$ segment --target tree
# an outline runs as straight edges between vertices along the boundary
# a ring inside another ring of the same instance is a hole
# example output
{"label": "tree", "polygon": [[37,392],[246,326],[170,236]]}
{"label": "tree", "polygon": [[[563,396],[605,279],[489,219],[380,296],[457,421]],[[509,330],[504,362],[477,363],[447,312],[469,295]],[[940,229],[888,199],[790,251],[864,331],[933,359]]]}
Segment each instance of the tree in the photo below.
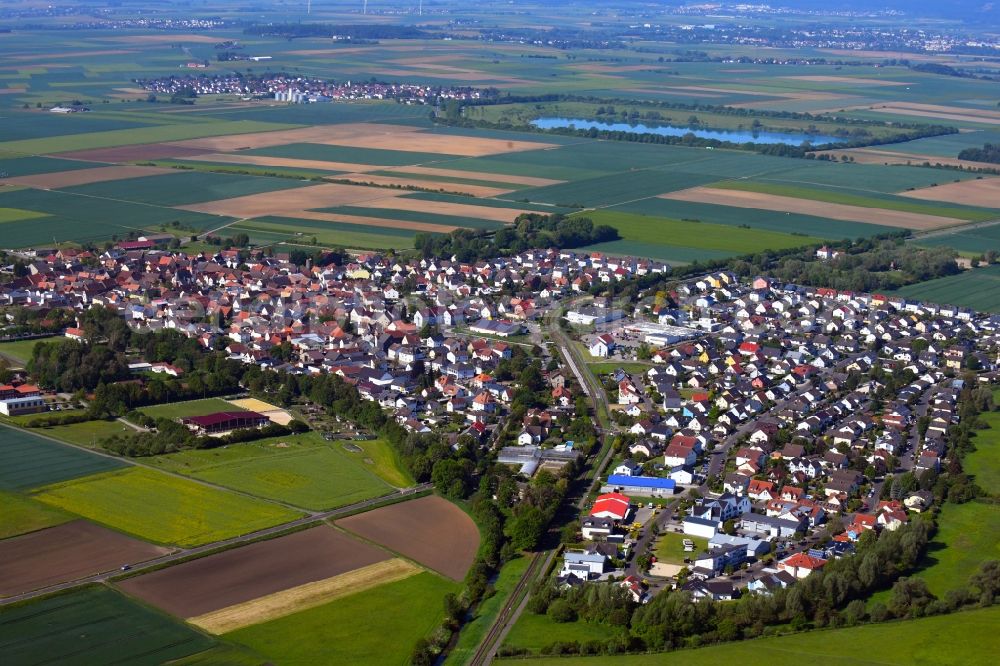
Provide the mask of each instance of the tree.
{"label": "tree", "polygon": [[509,534],[512,543],[517,550],[532,550],[537,547],[545,531],[548,520],[542,511],[537,507],[529,505],[521,505],[520,510],[515,515],[514,519],[510,521]]}
{"label": "tree", "polygon": [[547,614],[554,622],[561,623],[574,622],[577,618],[577,614],[572,605],[566,599],[560,598],[552,602],[548,607]]}
{"label": "tree", "polygon": [[466,497],[468,493],[468,477],[467,472],[463,465],[457,461],[449,458],[444,458],[436,462],[433,467],[431,478],[436,489],[447,497],[454,499],[458,499]]}

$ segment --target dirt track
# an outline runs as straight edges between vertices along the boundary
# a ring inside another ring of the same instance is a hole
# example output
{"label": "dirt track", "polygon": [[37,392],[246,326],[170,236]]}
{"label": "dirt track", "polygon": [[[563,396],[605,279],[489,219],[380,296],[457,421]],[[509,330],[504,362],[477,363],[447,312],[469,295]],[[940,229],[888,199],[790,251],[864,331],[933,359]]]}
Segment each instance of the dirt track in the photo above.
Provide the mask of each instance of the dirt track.
{"label": "dirt track", "polygon": [[838,220],[851,221],[917,230],[927,230],[967,223],[959,219],[876,208],[871,208],[737,190],[714,189],[709,187],[697,187],[660,195],[664,199],[758,209],[809,215]]}
{"label": "dirt track", "polygon": [[161,175],[174,172],[169,169],[151,167],[122,165],[37,174],[21,176],[0,180],[3,184],[20,185],[42,189],[54,189],[103,182],[121,180],[145,176]]}
{"label": "dirt track", "polygon": [[459,508],[446,500],[434,495],[381,508],[337,521],[338,525],[367,539],[379,543],[455,580],[462,580],[473,563],[479,544],[479,533],[472,519]]}
{"label": "dirt track", "polygon": [[146,561],[167,553],[169,549],[151,545],[83,520],[78,520],[21,536],[0,541],[0,596],[11,596],[61,582],[74,580],[129,564]]}
{"label": "dirt track", "polygon": [[308,583],[333,577],[389,558],[389,554],[373,546],[354,539],[330,527],[323,526],[252,544],[123,581],[119,586],[125,591],[181,617],[194,617]]}

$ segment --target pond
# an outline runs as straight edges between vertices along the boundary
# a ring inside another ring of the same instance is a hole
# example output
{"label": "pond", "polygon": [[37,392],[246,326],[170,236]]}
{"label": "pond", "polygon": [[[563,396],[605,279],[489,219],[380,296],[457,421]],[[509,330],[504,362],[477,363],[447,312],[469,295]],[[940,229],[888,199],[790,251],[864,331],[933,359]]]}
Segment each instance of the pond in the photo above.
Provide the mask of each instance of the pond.
{"label": "pond", "polygon": [[591,120],[556,117],[543,117],[532,121],[532,125],[542,129],[554,129],[574,127],[578,129],[591,129],[655,134],[666,136],[683,136],[690,133],[700,138],[713,139],[735,143],[783,144],[798,145],[807,141],[814,145],[843,142],[844,139],[832,136],[816,134],[737,130],[718,130],[666,125],[653,125],[607,122]]}

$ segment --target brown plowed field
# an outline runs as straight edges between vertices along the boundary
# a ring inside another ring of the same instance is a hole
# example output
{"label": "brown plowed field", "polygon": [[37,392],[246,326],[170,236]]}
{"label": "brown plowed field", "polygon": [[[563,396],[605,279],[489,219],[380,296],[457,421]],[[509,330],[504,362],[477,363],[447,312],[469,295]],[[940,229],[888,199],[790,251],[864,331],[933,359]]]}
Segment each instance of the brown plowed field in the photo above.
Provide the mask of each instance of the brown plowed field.
{"label": "brown plowed field", "polygon": [[322,526],[226,551],[123,581],[120,586],[124,591],[180,617],[194,617],[308,583],[333,577],[390,558],[389,554],[374,546],[364,543],[328,526]]}
{"label": "brown plowed field", "polygon": [[900,195],[923,200],[948,202],[967,205],[991,208],[1000,208],[1000,176],[978,180],[969,180],[956,183],[951,183],[899,193]]}
{"label": "brown plowed field", "polygon": [[377,199],[353,205],[361,207],[388,208],[411,211],[466,217],[477,217],[481,219],[513,224],[514,219],[522,213],[537,212],[536,211],[480,206],[472,204],[463,204],[414,199],[399,196],[392,199]]}
{"label": "brown plowed field", "polygon": [[372,123],[346,123],[338,125],[321,125],[274,131],[191,139],[170,143],[173,145],[213,152],[223,152],[270,147],[295,143],[329,143],[334,140],[345,139],[382,133],[395,135],[417,132],[421,128],[395,125],[384,125]]}
{"label": "brown plowed field", "polygon": [[213,214],[242,218],[250,218],[270,215],[281,216],[293,216],[294,211],[349,205],[359,205],[363,202],[375,199],[383,200],[401,196],[405,191],[345,184],[326,183],[311,186],[244,196],[183,206],[178,208]]}
{"label": "brown plowed field", "polygon": [[121,165],[59,172],[45,173],[15,177],[1,180],[5,184],[19,185],[43,189],[54,189],[101,182],[121,180],[132,178],[173,173],[170,169],[153,167]]}
{"label": "brown plowed field", "polygon": [[398,126],[390,126],[393,130],[379,133],[363,131],[346,136],[336,137],[326,140],[312,142],[353,147],[429,153],[472,157],[542,149],[555,147],[554,144],[529,141],[518,141],[459,135],[445,135],[431,134]]}
{"label": "brown plowed field", "polygon": [[382,545],[455,580],[462,580],[473,563],[479,544],[479,532],[471,518],[455,505],[434,495],[381,508],[337,521],[338,525],[363,537]]}
{"label": "brown plowed field", "polygon": [[75,580],[99,573],[115,570],[121,566],[150,560],[170,552],[167,548],[154,546],[83,520],[78,520],[17,537],[0,541],[0,596],[12,596],[58,583]]}
{"label": "brown plowed field", "polygon": [[56,157],[98,162],[113,163],[170,158],[188,158],[203,154],[207,150],[186,147],[164,143],[147,144],[95,149],[61,153],[54,155]]}
{"label": "brown plowed field", "polygon": [[247,165],[340,171],[356,173],[383,169],[384,167],[377,165],[366,165],[350,163],[290,158],[286,158],[236,153],[208,153],[189,158],[196,161],[200,161]]}
{"label": "brown plowed field", "polygon": [[475,197],[491,197],[509,193],[511,189],[498,188],[485,185],[477,185],[439,181],[424,180],[412,178],[387,176],[364,173],[352,173],[332,177],[338,180],[346,180],[362,184],[370,184],[382,186],[388,186],[411,187],[465,194]]}
{"label": "brown plowed field", "polygon": [[659,196],[665,199],[794,213],[827,218],[919,230],[928,230],[966,223],[959,219],[884,209],[855,206],[753,192],[696,187]]}
{"label": "brown plowed field", "polygon": [[823,151],[818,151],[817,154],[825,153],[831,155],[836,159],[840,159],[842,155],[852,157],[854,162],[862,164],[903,164],[919,165],[925,162],[932,164],[938,164],[971,168],[984,168],[995,169],[998,165],[984,162],[979,162],[939,156],[896,152],[887,150],[881,150],[874,148],[859,148],[854,149]]}

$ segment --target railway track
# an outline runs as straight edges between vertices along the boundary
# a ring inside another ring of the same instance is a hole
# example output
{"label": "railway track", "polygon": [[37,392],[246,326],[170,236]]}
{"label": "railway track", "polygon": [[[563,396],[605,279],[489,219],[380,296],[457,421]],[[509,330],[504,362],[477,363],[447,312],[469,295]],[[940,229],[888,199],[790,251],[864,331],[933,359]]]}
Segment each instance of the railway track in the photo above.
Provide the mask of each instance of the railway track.
{"label": "railway track", "polygon": [[484,666],[492,661],[499,640],[511,617],[523,600],[529,584],[534,579],[539,567],[544,560],[545,552],[537,552],[532,557],[531,562],[505,603],[497,617],[471,659],[467,664],[471,666]]}

